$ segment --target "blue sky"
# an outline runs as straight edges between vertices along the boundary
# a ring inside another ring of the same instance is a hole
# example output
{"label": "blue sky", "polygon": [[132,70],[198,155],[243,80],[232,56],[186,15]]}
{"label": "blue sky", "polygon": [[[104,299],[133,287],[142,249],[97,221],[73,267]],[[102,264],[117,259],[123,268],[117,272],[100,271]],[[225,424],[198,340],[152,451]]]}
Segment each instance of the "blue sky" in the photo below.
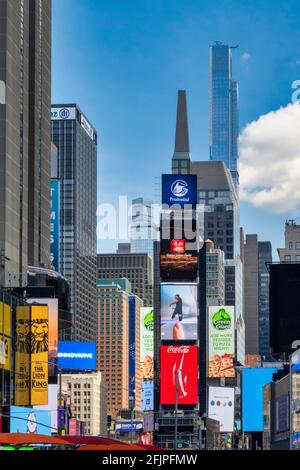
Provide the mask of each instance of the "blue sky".
{"label": "blue sky", "polygon": [[[291,100],[291,83],[300,78],[300,32],[299,23],[300,5],[298,0],[285,2],[276,0],[227,1],[173,0],[53,0],[53,35],[52,102],[76,102],[98,130],[99,142],[98,188],[98,202],[115,202],[118,194],[127,194],[129,198],[143,196],[157,199],[157,186],[161,173],[169,172],[174,142],[177,89],[187,89],[191,152],[193,160],[206,160],[208,156],[209,68],[209,45],[217,40],[240,47],[234,52],[234,78],[238,80],[240,89],[240,128],[268,112],[287,105]],[[242,203],[241,223],[247,233],[258,233],[260,240],[271,240],[274,248],[283,245],[284,219],[298,215],[289,213],[277,214]],[[102,242],[98,247],[102,252],[114,247],[107,242]],[[249,55],[246,61],[241,60],[245,53]]]}

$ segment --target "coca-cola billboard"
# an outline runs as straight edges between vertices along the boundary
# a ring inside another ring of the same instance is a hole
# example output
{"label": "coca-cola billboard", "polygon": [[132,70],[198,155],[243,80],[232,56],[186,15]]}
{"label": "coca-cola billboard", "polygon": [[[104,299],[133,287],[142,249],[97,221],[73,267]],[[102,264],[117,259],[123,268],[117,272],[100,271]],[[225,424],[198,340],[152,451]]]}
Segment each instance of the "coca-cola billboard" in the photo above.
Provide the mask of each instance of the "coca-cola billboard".
{"label": "coca-cola billboard", "polygon": [[172,345],[170,346],[161,346],[160,350],[161,358],[161,370],[160,403],[165,405],[176,403],[176,381],[177,383],[177,396],[179,405],[189,404],[190,405],[198,403],[198,346],[178,345]]}

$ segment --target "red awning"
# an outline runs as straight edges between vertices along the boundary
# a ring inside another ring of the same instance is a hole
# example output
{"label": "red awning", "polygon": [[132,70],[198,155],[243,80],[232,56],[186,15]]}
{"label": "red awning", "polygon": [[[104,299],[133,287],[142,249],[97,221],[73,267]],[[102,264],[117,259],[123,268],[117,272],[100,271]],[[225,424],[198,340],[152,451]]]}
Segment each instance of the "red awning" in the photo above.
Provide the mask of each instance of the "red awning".
{"label": "red awning", "polygon": [[75,445],[60,437],[53,436],[49,436],[37,434],[21,433],[0,433],[0,444],[10,445],[39,444],[66,445],[64,446],[71,445]]}

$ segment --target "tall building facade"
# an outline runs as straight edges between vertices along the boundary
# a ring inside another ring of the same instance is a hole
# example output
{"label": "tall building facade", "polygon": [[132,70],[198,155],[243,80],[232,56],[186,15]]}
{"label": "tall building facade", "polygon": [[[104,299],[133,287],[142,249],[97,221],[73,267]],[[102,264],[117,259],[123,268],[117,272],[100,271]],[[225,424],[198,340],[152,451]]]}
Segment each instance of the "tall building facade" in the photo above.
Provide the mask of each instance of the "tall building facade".
{"label": "tall building facade", "polygon": [[223,161],[228,169],[233,172],[237,172],[238,146],[239,123],[238,110],[238,84],[232,77],[232,51],[233,47],[217,42],[210,47],[210,160],[217,161]]}
{"label": "tall building facade", "polygon": [[258,281],[259,285],[258,290],[258,297],[259,301],[258,306],[259,328],[259,354],[267,360],[270,359],[270,336],[269,327],[270,321],[269,290],[270,276],[268,268],[268,264],[272,263],[272,244],[268,241],[258,242]]}
{"label": "tall building facade", "polygon": [[132,201],[132,212],[131,235],[131,253],[147,253],[151,256],[153,256],[153,244],[157,237],[157,230],[155,227],[153,217],[153,201],[140,197],[142,198],[137,198]]}
{"label": "tall building facade", "polygon": [[296,263],[300,262],[300,225],[296,224],[295,220],[287,220],[285,224],[285,248],[278,248],[278,255],[281,263]]}
{"label": "tall building facade", "polygon": [[97,271],[98,279],[126,278],[130,281],[132,288],[132,292],[144,302],[144,306],[152,306],[152,290],[153,286],[152,279],[152,270],[153,263],[151,257],[146,253],[118,253],[114,254],[97,254]]}
{"label": "tall building facade", "polygon": [[108,388],[108,413],[113,419],[117,417],[120,409],[129,408],[129,298],[131,290],[131,285],[126,279],[116,280],[109,279],[105,280],[99,279],[97,283],[98,309],[98,340],[97,369],[103,372]]}
{"label": "tall building facade", "polygon": [[68,387],[70,402],[75,405],[74,417],[84,423],[85,434],[95,436],[99,435],[103,436],[107,436],[107,386],[104,380],[104,374],[100,372],[93,372],[95,373],[77,374],[62,374],[62,386]]}
{"label": "tall building facade", "polygon": [[219,249],[214,247],[214,243],[208,240],[206,243],[207,250],[206,251],[206,296],[207,306],[215,306],[219,305],[221,306],[225,305],[225,261],[224,252]]}
{"label": "tall building facade", "polygon": [[0,55],[0,81],[5,89],[5,99],[0,102],[0,251],[1,258],[0,271],[0,285],[25,285],[27,278],[27,265],[49,267],[50,261],[50,155],[51,133],[50,127],[51,87],[51,0],[1,0],[0,7],[1,40]]}
{"label": "tall building facade", "polygon": [[243,260],[244,272],[244,303],[246,334],[246,353],[251,355],[260,354],[266,360],[270,359],[269,342],[269,277],[268,264],[272,263],[272,247],[270,241],[258,241],[258,236],[255,234],[250,234],[245,237],[243,253],[244,252]]}
{"label": "tall building facade", "polygon": [[175,146],[175,150],[172,160],[172,173],[177,174],[188,174],[197,175],[198,201],[204,213],[204,240],[210,239],[218,249],[224,251],[225,261],[225,304],[235,306],[237,333],[237,359],[240,363],[244,363],[245,345],[245,327],[243,313],[243,269],[240,250],[240,207],[238,189],[234,180],[235,174],[224,161],[192,161],[190,155],[186,95],[185,91],[181,90],[178,95]]}
{"label": "tall building facade", "polygon": [[58,151],[58,177],[60,181],[60,268],[62,275],[70,282],[71,298],[71,309],[74,315],[74,339],[81,341],[92,341],[96,339],[97,323],[96,288],[97,271],[96,266],[96,249],[97,245],[96,234],[97,180],[97,132],[77,105],[59,105],[52,105],[51,115],[52,123],[52,140]]}

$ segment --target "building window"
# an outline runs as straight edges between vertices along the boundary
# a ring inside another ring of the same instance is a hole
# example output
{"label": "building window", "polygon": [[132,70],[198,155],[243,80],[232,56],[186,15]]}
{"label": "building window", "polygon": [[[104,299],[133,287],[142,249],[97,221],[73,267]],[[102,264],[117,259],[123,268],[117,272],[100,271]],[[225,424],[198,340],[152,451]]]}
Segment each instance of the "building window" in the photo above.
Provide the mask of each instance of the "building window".
{"label": "building window", "polygon": [[293,248],[293,242],[289,242],[289,249],[292,250]]}
{"label": "building window", "polygon": [[291,256],[289,255],[285,255],[284,257],[284,261],[288,263],[291,262]]}
{"label": "building window", "polygon": [[300,262],[300,255],[296,255],[296,262]]}
{"label": "building window", "polygon": [[296,242],[295,244],[295,248],[296,250],[300,250],[300,242]]}

